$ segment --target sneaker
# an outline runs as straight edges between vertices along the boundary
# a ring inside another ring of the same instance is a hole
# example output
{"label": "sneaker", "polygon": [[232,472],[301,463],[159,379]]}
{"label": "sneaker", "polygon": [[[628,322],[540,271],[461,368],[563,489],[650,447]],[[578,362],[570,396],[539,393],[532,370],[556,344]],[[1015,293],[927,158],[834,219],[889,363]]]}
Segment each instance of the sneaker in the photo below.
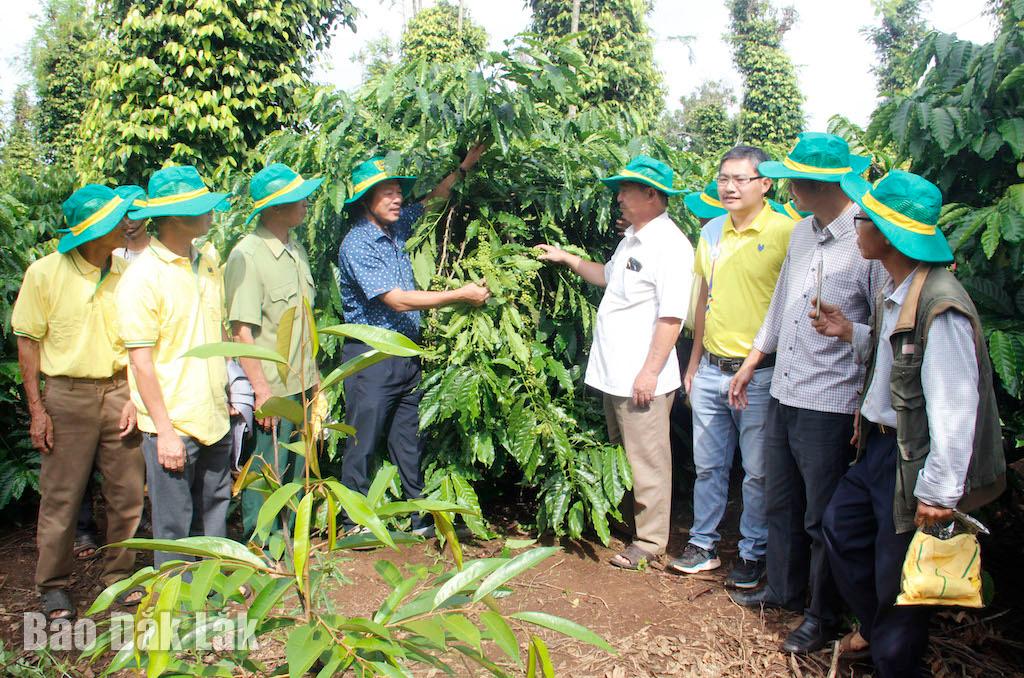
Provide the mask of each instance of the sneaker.
{"label": "sneaker", "polygon": [[426,539],[430,539],[436,536],[436,529],[432,523],[411,529],[410,532],[414,535],[422,537]]}
{"label": "sneaker", "polygon": [[765,559],[749,560],[741,558],[734,565],[732,569],[727,576],[724,583],[726,587],[741,589],[752,589],[758,586],[764,579],[766,575]]}
{"label": "sneaker", "polygon": [[671,560],[667,566],[671,570],[686,574],[693,574],[703,571],[709,571],[719,568],[721,564],[715,549],[709,550],[699,547],[689,542],[680,557]]}

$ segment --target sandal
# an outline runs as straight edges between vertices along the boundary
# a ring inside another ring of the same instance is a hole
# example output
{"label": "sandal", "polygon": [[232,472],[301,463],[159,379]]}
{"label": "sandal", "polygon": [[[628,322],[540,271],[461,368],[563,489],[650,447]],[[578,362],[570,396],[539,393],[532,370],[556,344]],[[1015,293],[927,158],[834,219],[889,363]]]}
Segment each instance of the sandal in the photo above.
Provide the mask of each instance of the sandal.
{"label": "sandal", "polygon": [[649,565],[657,560],[656,556],[639,547],[634,544],[630,544],[626,549],[609,560],[610,564],[616,567],[631,570],[637,570],[646,569]]}
{"label": "sandal", "polygon": [[[146,593],[146,589],[141,586],[135,586],[127,589],[119,594],[115,599],[118,604],[125,608],[130,609],[136,608],[140,604]],[[138,598],[133,600],[131,598],[138,593]]]}
{"label": "sandal", "polygon": [[95,558],[98,554],[99,545],[96,535],[90,532],[85,532],[76,536],[73,547],[73,553],[76,559],[80,561],[87,561]]}
{"label": "sandal", "polygon": [[[50,589],[40,594],[40,598],[43,611],[48,621],[51,622],[62,619],[68,620],[69,622],[75,619],[77,612],[69,593],[66,589]],[[60,612],[65,612],[68,614],[55,614]]]}
{"label": "sandal", "polygon": [[[870,645],[860,634],[859,629],[851,631],[845,635],[838,641],[839,645],[839,654],[841,658],[848,660],[860,660],[869,658],[871,654]],[[857,645],[864,644],[860,647],[855,647],[855,642]]]}

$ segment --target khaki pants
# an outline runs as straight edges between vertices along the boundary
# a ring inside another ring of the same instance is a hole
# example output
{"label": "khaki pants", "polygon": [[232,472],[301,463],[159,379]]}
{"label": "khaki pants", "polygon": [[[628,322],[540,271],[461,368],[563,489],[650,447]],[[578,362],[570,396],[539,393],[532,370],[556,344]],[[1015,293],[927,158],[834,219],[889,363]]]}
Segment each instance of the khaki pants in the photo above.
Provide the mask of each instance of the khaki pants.
{"label": "khaki pants", "polygon": [[[95,465],[103,476],[102,490],[106,505],[106,544],[134,537],[140,520],[143,505],[144,461],[139,447],[140,439],[138,432],[121,439],[119,423],[122,410],[129,397],[128,385],[123,373],[110,379],[75,379],[63,377],[47,377],[43,396],[44,404],[53,424],[53,451],[41,456],[40,487],[41,497],[37,530],[38,560],[35,583],[40,592],[68,587],[74,563],[73,546],[77,518],[85,487]],[[130,575],[134,571],[135,553],[124,549],[103,549],[102,583],[109,585]]]}
{"label": "khaki pants", "polygon": [[670,439],[670,414],[676,391],[654,397],[649,406],[641,408],[634,405],[632,398],[604,395],[603,405],[611,444],[623,444],[632,471],[635,531],[634,544],[655,555],[663,554],[669,541],[672,482],[672,465]]}

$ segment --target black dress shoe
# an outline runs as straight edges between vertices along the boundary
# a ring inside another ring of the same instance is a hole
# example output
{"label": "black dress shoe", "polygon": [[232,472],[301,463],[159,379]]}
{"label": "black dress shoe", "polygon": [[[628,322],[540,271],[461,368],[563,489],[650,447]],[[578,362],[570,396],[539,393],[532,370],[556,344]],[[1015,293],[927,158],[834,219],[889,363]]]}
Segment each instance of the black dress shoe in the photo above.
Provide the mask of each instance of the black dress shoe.
{"label": "black dress shoe", "polygon": [[806,654],[822,649],[825,645],[838,637],[837,628],[831,625],[827,625],[815,619],[805,617],[801,625],[790,633],[782,644],[782,650],[789,653]]}
{"label": "black dress shoe", "polygon": [[801,612],[802,608],[787,606],[781,603],[774,598],[768,586],[765,586],[752,591],[744,590],[727,590],[727,593],[734,602],[745,607],[771,609],[782,609],[794,612]]}

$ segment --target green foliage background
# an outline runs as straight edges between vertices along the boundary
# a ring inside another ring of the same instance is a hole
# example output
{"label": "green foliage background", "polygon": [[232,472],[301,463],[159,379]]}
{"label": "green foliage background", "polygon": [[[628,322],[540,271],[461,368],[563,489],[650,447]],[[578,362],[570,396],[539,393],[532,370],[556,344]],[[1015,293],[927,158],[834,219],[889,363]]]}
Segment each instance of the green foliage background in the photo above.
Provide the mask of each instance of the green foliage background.
{"label": "green foliage background", "polygon": [[[637,118],[637,123],[644,128],[656,121],[665,104],[661,72],[656,69],[653,59],[653,41],[648,30],[646,18],[652,7],[651,0],[581,0],[578,46],[590,68],[588,80],[580,83],[582,98],[586,103],[613,107],[623,113]],[[530,0],[529,4],[533,11],[533,31],[555,44],[571,33],[572,0]]]}
{"label": "green foliage background", "polygon": [[740,137],[745,143],[757,145],[772,144],[788,145],[803,130],[804,120],[802,109],[803,97],[798,85],[793,65],[782,46],[782,38],[796,20],[796,12],[791,8],[776,10],[769,0],[727,0],[731,21],[731,29],[727,37],[734,50],[734,63],[745,81],[738,126]]}
{"label": "green foliage background", "polygon": [[464,13],[461,30],[457,28],[459,20],[459,9],[450,3],[442,1],[432,7],[421,10],[408,23],[402,36],[401,53],[403,61],[418,61],[448,63],[466,59],[476,59],[484,50],[487,43],[487,36],[485,30],[469,18],[468,11]]}
{"label": "green foliage background", "polygon": [[110,42],[109,48],[98,47],[91,101],[82,122],[76,165],[83,179],[142,184],[153,169],[167,163],[196,164],[205,175],[218,175],[222,171],[251,169],[251,150],[272,131],[298,123],[293,93],[309,73],[309,57],[329,44],[332,26],[337,22],[353,25],[355,7],[347,0],[162,0],[144,3],[110,3],[110,17],[124,17],[101,36]]}

